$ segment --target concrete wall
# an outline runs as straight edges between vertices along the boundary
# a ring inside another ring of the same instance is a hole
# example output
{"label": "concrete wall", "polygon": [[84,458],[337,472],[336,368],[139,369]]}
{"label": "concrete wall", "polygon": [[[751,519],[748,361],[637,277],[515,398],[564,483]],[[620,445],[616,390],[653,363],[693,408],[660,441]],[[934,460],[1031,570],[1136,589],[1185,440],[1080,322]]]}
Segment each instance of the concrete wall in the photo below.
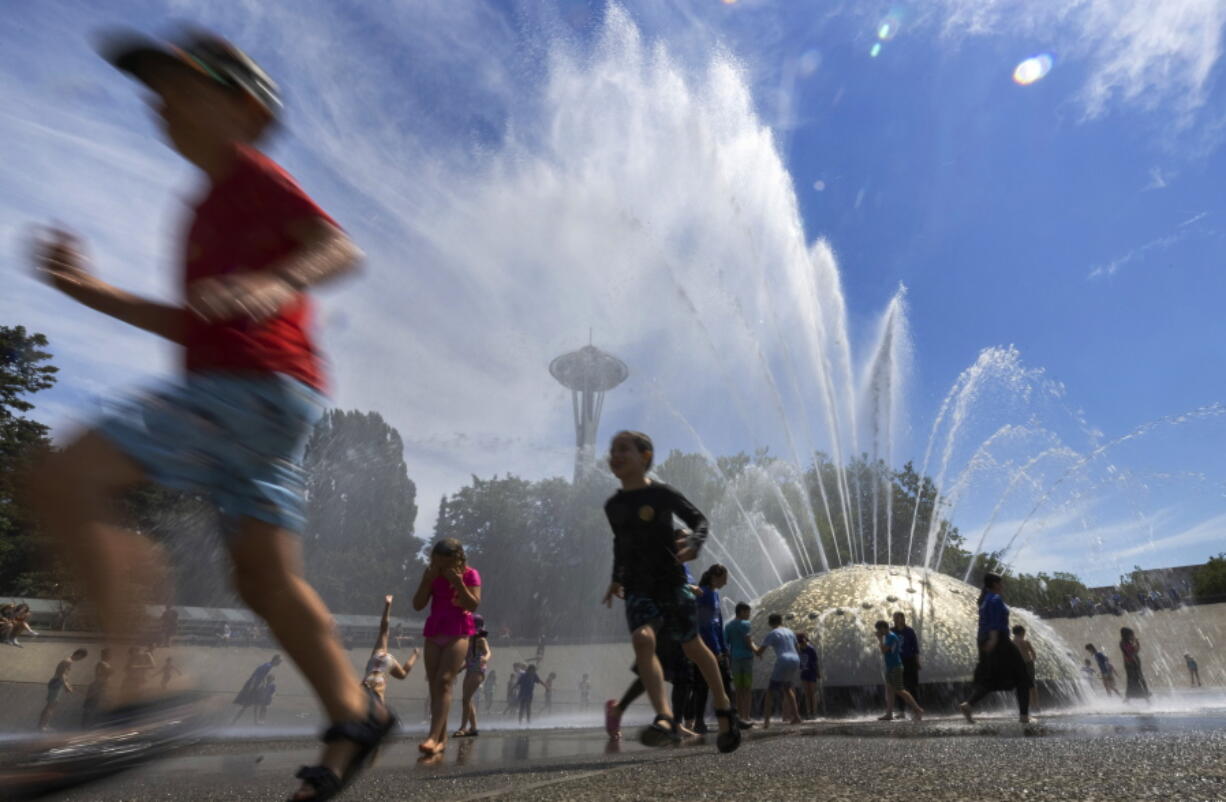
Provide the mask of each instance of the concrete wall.
{"label": "concrete wall", "polygon": [[[1141,640],[1145,672],[1153,690],[1188,687],[1182,654],[1189,652],[1199,661],[1202,681],[1207,685],[1226,687],[1226,603],[1155,612],[1047,621],[1080,661],[1085,642],[1093,642],[1105,650],[1122,673],[1122,661],[1118,647],[1120,626],[1132,626]],[[80,645],[90,650],[90,657],[75,668],[71,679],[84,684],[91,680],[100,644],[84,638],[29,639],[24,649],[0,645],[0,730],[28,729],[34,726],[45,695],[45,685],[58,661]],[[631,680],[632,650],[627,642],[583,645],[550,645],[542,665],[542,676],[557,671],[553,706],[558,714],[579,714],[577,685],[583,672],[591,674],[593,706],[583,714],[594,722],[601,721],[600,707],[605,699],[619,697]],[[191,687],[228,703],[253,670],[276,650],[264,648],[190,646],[156,651],[158,665],[170,654],[187,676],[171,683],[171,689]],[[268,721],[275,725],[317,726],[319,717],[314,698],[296,670],[287,663],[275,670],[278,692]],[[426,691],[421,661],[405,682],[389,680],[389,698],[408,724],[423,718]],[[505,685],[510,676],[512,663],[525,661],[535,656],[535,646],[502,647],[495,644],[492,665],[498,672],[495,712],[505,707]],[[66,723],[78,720],[81,695],[63,697],[59,719]],[[356,674],[363,669],[370,651],[354,649],[348,653]],[[537,705],[543,704],[543,691],[538,688]],[[454,724],[458,725],[458,713],[453,712]]]}
{"label": "concrete wall", "polygon": [[1199,664],[1201,681],[1207,686],[1226,686],[1226,603],[1184,607],[1178,609],[1064,619],[1050,619],[1046,622],[1064,639],[1079,661],[1088,655],[1084,650],[1085,643],[1094,643],[1110,657],[1122,679],[1123,662],[1119,647],[1120,627],[1132,627],[1140,641],[1143,672],[1152,690],[1189,687],[1183,654],[1190,653]]}
{"label": "concrete wall", "polygon": [[[0,644],[0,731],[33,728],[45,697],[45,686],[57,663],[78,647],[88,648],[90,657],[75,666],[69,680],[84,685],[91,681],[101,644],[86,638],[25,638],[21,649]],[[620,696],[632,679],[628,669],[634,657],[627,638],[625,643],[585,645],[550,645],[540,667],[542,679],[552,670],[558,673],[553,696],[556,714],[579,713],[578,684],[583,673],[591,673],[593,721],[602,720],[601,706],[606,698]],[[159,666],[169,654],[186,676],[172,681],[169,690],[191,688],[228,703],[255,668],[279,650],[273,648],[178,646],[154,651]],[[274,670],[278,690],[268,722],[281,725],[316,726],[320,721],[313,695],[301,676],[287,661]],[[408,723],[415,723],[424,716],[426,693],[424,664],[420,659],[406,681],[388,680],[388,698]],[[502,647],[495,644],[492,664],[498,675],[494,711],[499,712],[505,707],[506,687],[514,662],[523,662],[535,656],[536,646]],[[62,695],[57,723],[67,724],[78,720],[82,695]],[[363,671],[370,649],[354,650],[348,653],[356,674]],[[544,701],[543,689],[538,687],[535,699],[538,713]],[[402,661],[410,650],[393,650]],[[454,726],[459,724],[457,687],[457,709],[453,712]],[[123,658],[114,661],[121,673]]]}

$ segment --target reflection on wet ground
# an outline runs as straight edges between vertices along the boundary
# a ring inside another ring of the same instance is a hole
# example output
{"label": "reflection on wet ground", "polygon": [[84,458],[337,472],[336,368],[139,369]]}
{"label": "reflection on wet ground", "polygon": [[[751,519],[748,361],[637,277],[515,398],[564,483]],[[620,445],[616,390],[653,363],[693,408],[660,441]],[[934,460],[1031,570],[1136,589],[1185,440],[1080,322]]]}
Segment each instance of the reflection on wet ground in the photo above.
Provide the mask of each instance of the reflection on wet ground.
{"label": "reflection on wet ground", "polygon": [[[446,766],[480,766],[487,767],[564,758],[605,755],[612,753],[631,753],[648,749],[632,739],[610,742],[603,730],[562,730],[493,731],[474,738],[455,738],[450,740],[444,754],[430,758],[422,758],[416,750],[417,737],[405,737],[382,749],[375,764],[380,768],[418,768],[428,770]],[[159,763],[150,770],[160,774],[217,774],[239,777],[262,771],[292,772],[302,765],[314,762],[318,747],[311,741],[288,742],[283,740],[261,741],[231,741],[227,739],[216,741],[199,749],[206,754],[190,754]],[[231,752],[230,746],[242,749],[241,753]]]}
{"label": "reflection on wet ground", "polygon": [[[1182,734],[1226,730],[1226,706],[1196,711],[1147,711],[1143,709],[1100,714],[1075,711],[1039,715],[1031,725],[1021,725],[1014,716],[999,712],[982,716],[971,727],[958,716],[934,717],[919,723],[909,721],[879,722],[874,719],[820,721],[792,727],[773,727],[770,731],[754,730],[748,736],[753,740],[784,735],[863,737],[868,738],[1026,737],[1086,739],[1109,735],[1149,733]],[[567,758],[595,757],[616,753],[648,752],[628,731],[626,740],[610,742],[602,729],[490,730],[476,738],[452,738],[444,755],[423,761],[414,747],[420,736],[407,735],[380,752],[378,768],[410,768],[427,771],[469,767],[493,768]],[[247,776],[266,771],[289,772],[314,760],[316,744],[302,739],[219,738],[189,754],[161,763],[150,769],[157,774]],[[698,749],[714,748],[697,738],[690,745]]]}

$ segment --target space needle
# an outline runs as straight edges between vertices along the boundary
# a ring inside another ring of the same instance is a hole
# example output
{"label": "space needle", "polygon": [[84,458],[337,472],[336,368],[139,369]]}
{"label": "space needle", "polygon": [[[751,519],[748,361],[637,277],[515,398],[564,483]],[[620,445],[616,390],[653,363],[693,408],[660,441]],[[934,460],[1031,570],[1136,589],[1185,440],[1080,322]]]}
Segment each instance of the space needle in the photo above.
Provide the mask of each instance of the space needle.
{"label": "space needle", "polygon": [[628,368],[623,361],[589,344],[577,350],[557,357],[549,365],[550,374],[561,384],[571,390],[576,436],[576,450],[574,481],[578,482],[594,464],[597,430],[602,410],[605,393],[623,383],[628,376]]}

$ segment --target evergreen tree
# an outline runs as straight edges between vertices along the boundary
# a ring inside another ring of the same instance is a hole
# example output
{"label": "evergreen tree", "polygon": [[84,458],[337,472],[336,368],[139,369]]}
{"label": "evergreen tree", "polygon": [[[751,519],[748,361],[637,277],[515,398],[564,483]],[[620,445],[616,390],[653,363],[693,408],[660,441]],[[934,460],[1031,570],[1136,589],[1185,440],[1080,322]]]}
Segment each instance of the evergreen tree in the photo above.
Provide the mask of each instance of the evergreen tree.
{"label": "evergreen tree", "polygon": [[307,576],[333,611],[339,613],[376,614],[385,593],[410,594],[418,577],[417,556],[422,543],[413,535],[417,512],[416,486],[408,476],[400,434],[377,413],[331,410],[317,425],[307,445],[304,462],[308,477],[308,521],[303,541]]}
{"label": "evergreen tree", "polygon": [[54,386],[58,369],[50,363],[51,355],[46,349],[49,343],[43,334],[27,333],[24,327],[0,326],[0,589],[12,595],[35,595],[55,585],[54,575],[42,565],[32,522],[18,501],[20,479],[31,460],[50,446],[47,426],[23,416],[34,407],[27,397]]}

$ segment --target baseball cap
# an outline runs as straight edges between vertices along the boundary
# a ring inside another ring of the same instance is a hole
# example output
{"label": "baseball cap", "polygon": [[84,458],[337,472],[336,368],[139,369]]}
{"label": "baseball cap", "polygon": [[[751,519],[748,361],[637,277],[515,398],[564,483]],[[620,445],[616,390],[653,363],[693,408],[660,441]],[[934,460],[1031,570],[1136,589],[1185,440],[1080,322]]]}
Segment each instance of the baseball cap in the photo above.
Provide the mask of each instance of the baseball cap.
{"label": "baseball cap", "polygon": [[150,77],[162,71],[173,69],[190,69],[222,85],[247,95],[274,119],[279,116],[283,105],[278,86],[256,62],[227,40],[210,32],[198,29],[189,31],[178,43],[160,42],[130,30],[109,31],[100,36],[97,48],[100,55],[115,67],[148,85]]}

